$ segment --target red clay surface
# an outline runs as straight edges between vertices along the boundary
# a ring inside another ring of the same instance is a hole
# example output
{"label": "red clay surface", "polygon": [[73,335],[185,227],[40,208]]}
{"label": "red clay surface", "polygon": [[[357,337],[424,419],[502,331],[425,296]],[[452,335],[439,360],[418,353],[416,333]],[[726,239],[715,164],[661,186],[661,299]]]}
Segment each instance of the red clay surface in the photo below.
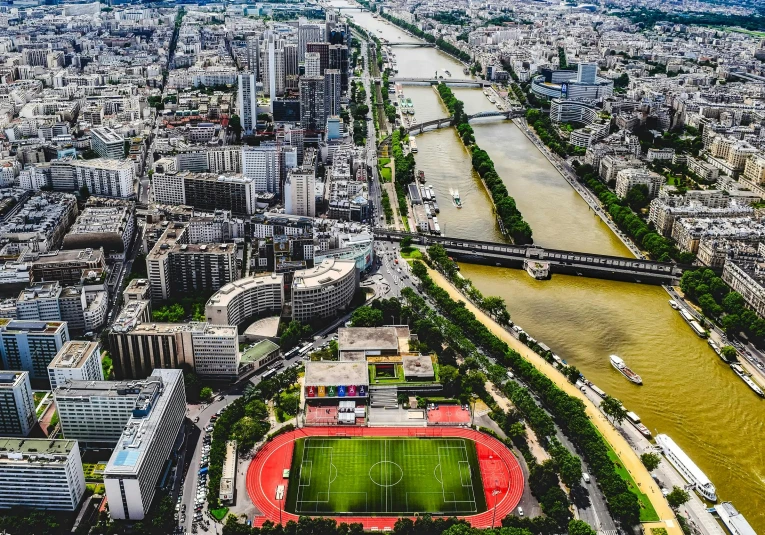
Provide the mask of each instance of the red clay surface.
{"label": "red clay surface", "polygon": [[[488,510],[482,513],[463,517],[477,528],[490,528],[495,516],[498,523],[517,506],[522,496],[524,485],[522,469],[513,454],[497,439],[467,428],[364,428],[342,427],[320,427],[301,429],[279,435],[258,451],[250,464],[247,475],[247,489],[252,502],[264,514],[254,518],[253,525],[260,526],[267,520],[277,523],[298,520],[298,516],[280,509],[283,505],[276,498],[276,488],[283,484],[287,495],[288,480],[283,478],[283,469],[290,469],[295,439],[313,436],[398,436],[402,437],[425,436],[466,438],[475,442]],[[392,528],[398,516],[339,516],[334,518],[339,522],[362,523],[366,530]]]}
{"label": "red clay surface", "polygon": [[309,425],[337,425],[338,416],[338,408],[336,407],[313,406],[307,405],[305,411],[306,423]]}
{"label": "red clay surface", "polygon": [[464,409],[459,405],[440,405],[437,409],[427,410],[427,417],[428,423],[437,424],[444,424],[448,423],[457,424],[468,424],[470,421],[470,411]]}

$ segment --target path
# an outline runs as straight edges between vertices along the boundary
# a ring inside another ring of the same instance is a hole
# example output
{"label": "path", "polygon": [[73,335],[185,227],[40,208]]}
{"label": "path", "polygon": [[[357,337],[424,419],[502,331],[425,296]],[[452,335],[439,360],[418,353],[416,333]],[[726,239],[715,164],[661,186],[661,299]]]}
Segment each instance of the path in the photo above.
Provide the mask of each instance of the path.
{"label": "path", "polygon": [[682,532],[669,505],[663,497],[659,488],[640,460],[638,455],[598,409],[576,386],[572,384],[549,363],[511,335],[491,318],[471,303],[440,273],[429,268],[428,273],[435,283],[448,292],[451,298],[465,303],[465,307],[495,335],[506,343],[512,349],[519,353],[568,395],[581,400],[584,404],[587,415],[617,454],[622,463],[632,476],[639,488],[644,491],[651,501],[661,521],[643,525],[646,530],[652,527],[664,527],[670,535],[682,535]]}
{"label": "path", "polygon": [[[535,433],[530,427],[526,426],[526,432],[529,449],[539,464],[550,458],[549,454],[544,449],[539,442],[538,438]],[[504,411],[508,411],[514,409],[512,402],[501,392],[497,388],[493,383],[487,381],[486,388],[494,400]]]}

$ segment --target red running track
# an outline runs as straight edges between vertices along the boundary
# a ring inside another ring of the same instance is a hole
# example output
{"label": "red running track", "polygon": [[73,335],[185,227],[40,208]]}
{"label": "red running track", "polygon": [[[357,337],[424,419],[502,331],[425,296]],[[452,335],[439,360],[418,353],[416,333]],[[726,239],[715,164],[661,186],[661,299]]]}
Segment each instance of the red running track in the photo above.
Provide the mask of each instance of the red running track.
{"label": "red running track", "polygon": [[[282,477],[283,470],[291,467],[295,439],[314,436],[376,436],[410,437],[419,436],[467,438],[475,443],[488,509],[483,513],[462,517],[475,528],[489,528],[494,521],[499,522],[517,506],[522,496],[524,485],[524,479],[521,467],[512,453],[497,439],[467,428],[383,428],[317,427],[297,430],[282,434],[263,446],[256,454],[250,464],[247,475],[247,490],[253,503],[264,515],[254,518],[253,525],[260,526],[267,520],[277,523],[298,520],[298,515],[286,512],[275,498],[277,485],[284,485],[286,498],[287,480]],[[390,516],[342,516],[334,518],[339,522],[362,523],[366,530],[392,528],[398,517]],[[494,490],[500,490],[495,496]]]}

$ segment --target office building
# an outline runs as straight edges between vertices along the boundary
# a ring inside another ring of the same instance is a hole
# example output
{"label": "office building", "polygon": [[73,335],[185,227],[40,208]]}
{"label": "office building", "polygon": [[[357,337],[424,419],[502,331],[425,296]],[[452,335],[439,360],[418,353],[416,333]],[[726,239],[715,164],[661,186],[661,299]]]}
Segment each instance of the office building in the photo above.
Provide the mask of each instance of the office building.
{"label": "office building", "polygon": [[316,216],[316,152],[312,149],[306,149],[304,155],[304,161],[302,166],[289,170],[287,174],[287,178],[285,182],[285,214],[312,217]]}
{"label": "office building", "polygon": [[135,210],[132,202],[118,201],[114,199],[107,199],[90,197],[88,206],[82,211],[64,239],[62,248],[67,249],[81,249],[87,247],[101,248],[111,259],[120,261],[124,260],[133,238],[135,227]]}
{"label": "office building", "polygon": [[126,198],[134,196],[135,169],[133,161],[129,159],[115,159],[99,158],[91,160],[76,160],[71,162],[74,172],[74,177],[78,190],[86,186],[90,194],[108,197]]}
{"label": "office building", "polygon": [[304,73],[305,76],[316,77],[321,76],[321,58],[319,53],[315,52],[307,52],[305,56]]}
{"label": "office building", "polygon": [[285,81],[285,90],[292,90],[296,91],[298,87],[299,76],[300,72],[299,68],[298,49],[298,45],[293,43],[284,44],[283,51],[284,49]]}
{"label": "office building", "polygon": [[304,23],[303,24],[302,20],[298,28],[298,59],[301,63],[305,61],[305,55],[308,50],[308,43],[318,43],[324,41],[324,30],[321,25]]}
{"label": "office building", "polygon": [[48,366],[48,374],[51,390],[54,390],[68,381],[105,381],[101,360],[100,344],[95,342],[79,341],[67,341]]}
{"label": "office building", "polygon": [[29,378],[29,373],[25,371],[0,371],[0,436],[9,437],[24,437],[28,435],[37,422],[36,410]]}
{"label": "office building", "polygon": [[237,379],[240,359],[237,327],[229,325],[214,325],[199,322],[191,325],[191,337],[194,356],[194,364],[196,373],[201,376],[216,379]]}
{"label": "office building", "polygon": [[16,319],[21,320],[54,321],[62,321],[59,303],[62,289],[59,283],[55,282],[38,283],[23,290],[19,295],[16,302]]}
{"label": "office building", "polygon": [[319,75],[323,76],[325,70],[330,67],[330,43],[321,41],[322,42],[309,42],[306,47],[306,52],[314,52],[319,54],[320,58],[320,70]]}
{"label": "office building", "polygon": [[0,355],[5,369],[16,370],[23,370],[29,372],[31,379],[48,379],[47,367],[62,347],[70,339],[66,322],[25,321],[21,320],[0,319]]}
{"label": "office building", "polygon": [[284,301],[284,286],[285,278],[283,274],[271,273],[272,274],[250,276],[234,281],[223,287],[207,301],[205,309],[206,318],[209,323],[216,325],[229,325],[238,326],[242,325],[248,320],[266,314],[280,314]]}
{"label": "office building", "polygon": [[244,177],[252,180],[255,191],[260,192],[267,192],[277,194],[281,194],[281,171],[282,165],[281,152],[275,143],[264,142],[258,147],[245,146],[241,148],[242,171]]}
{"label": "office building", "polygon": [[57,251],[50,253],[40,254],[32,263],[32,282],[53,281],[58,281],[64,286],[79,284],[85,271],[105,271],[106,267],[103,250],[87,248],[78,250]]}
{"label": "office building", "polygon": [[84,474],[79,447],[75,440],[23,439],[1,438],[0,443],[0,509],[13,509],[26,508],[65,511],[75,511],[86,490]]}
{"label": "office building", "polygon": [[104,483],[109,504],[110,516],[114,519],[139,520],[143,518],[150,507],[156,492],[158,481],[164,470],[185,416],[186,400],[182,370],[156,369],[150,377],[159,382],[159,388],[153,392],[147,392],[140,396],[104,472]]}
{"label": "office building", "polygon": [[125,159],[125,138],[112,129],[107,127],[97,127],[91,129],[91,149],[102,158],[117,159]]}
{"label": "office building", "polygon": [[[155,202],[162,204],[185,205],[192,206],[202,211],[213,211],[220,209],[243,215],[252,215],[257,209],[258,197],[254,179],[247,176],[237,174],[229,175],[223,175],[215,173],[192,173],[187,171],[179,172],[168,171],[162,174],[154,174],[153,179],[153,193]],[[248,166],[248,172],[259,175]]]}
{"label": "office building", "polygon": [[348,47],[341,44],[330,44],[329,49],[329,63],[327,68],[330,69],[339,71],[341,78],[341,89],[344,94],[346,92],[348,85],[348,79],[350,67]]}
{"label": "office building", "polygon": [[358,286],[359,277],[354,261],[350,260],[327,259],[313,268],[295,271],[292,288],[292,305],[293,319],[302,322],[306,322],[316,318],[324,318],[333,316],[347,309],[351,302]]}
{"label": "office building", "polygon": [[263,80],[264,94],[273,99],[284,94],[285,79],[284,41],[273,35],[269,35],[264,44],[265,48],[263,71]]}
{"label": "office building", "polygon": [[339,116],[341,111],[341,75],[339,70],[335,69],[327,69],[324,74],[325,80],[325,113],[327,117],[334,116]]}
{"label": "office building", "polygon": [[161,390],[161,382],[153,377],[141,380],[119,381],[94,381],[72,380],[61,383],[53,392],[53,396],[59,416],[63,437],[93,446],[113,447],[119,440],[139,401],[146,398],[151,398]]}
{"label": "office building", "polygon": [[325,97],[325,80],[323,76],[314,77],[302,76],[299,82],[300,100],[301,126],[306,137],[320,135],[325,126],[327,114],[325,108],[326,104]]}
{"label": "office building", "polygon": [[249,135],[256,130],[257,116],[257,73],[252,71],[240,73],[238,79],[237,106],[243,132],[247,135]]}
{"label": "office building", "polygon": [[247,70],[253,74],[257,80],[260,69],[259,63],[260,61],[260,35],[249,35],[246,40],[247,66]]}

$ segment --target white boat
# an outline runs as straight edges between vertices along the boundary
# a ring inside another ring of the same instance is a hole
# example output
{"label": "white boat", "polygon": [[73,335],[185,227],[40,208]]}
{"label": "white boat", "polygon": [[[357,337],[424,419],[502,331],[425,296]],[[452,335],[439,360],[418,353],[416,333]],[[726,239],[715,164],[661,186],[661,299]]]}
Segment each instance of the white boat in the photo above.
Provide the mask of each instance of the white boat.
{"label": "white boat", "polygon": [[704,498],[712,502],[717,502],[716,490],[715,487],[704,473],[668,435],[664,434],[660,434],[656,436],[656,442],[661,448],[664,455],[667,459],[678,471],[687,482],[692,485],[698,494]]}
{"label": "white boat", "polygon": [[675,300],[670,299],[669,302],[670,307],[675,310],[678,310],[679,306]]}
{"label": "white boat", "polygon": [[458,208],[462,208],[462,204],[461,200],[460,195],[457,189],[451,191],[453,202],[454,205]]}
{"label": "white boat", "polygon": [[765,393],[763,391],[746,373],[740,364],[734,363],[730,365],[731,369],[748,385],[755,393],[761,397],[765,397]]}
{"label": "white boat", "polygon": [[714,508],[720,519],[726,526],[732,534],[739,535],[756,535],[755,531],[741,513],[737,511],[733,505],[729,502],[723,502]]}
{"label": "white boat", "polygon": [[627,418],[637,430],[647,438],[651,438],[651,433],[649,429],[645,425],[641,423],[641,420],[638,415],[631,411],[627,413]]}
{"label": "white boat", "polygon": [[630,381],[638,385],[642,385],[642,378],[638,374],[631,370],[621,358],[616,355],[610,355],[610,361],[613,367],[616,369]]}

